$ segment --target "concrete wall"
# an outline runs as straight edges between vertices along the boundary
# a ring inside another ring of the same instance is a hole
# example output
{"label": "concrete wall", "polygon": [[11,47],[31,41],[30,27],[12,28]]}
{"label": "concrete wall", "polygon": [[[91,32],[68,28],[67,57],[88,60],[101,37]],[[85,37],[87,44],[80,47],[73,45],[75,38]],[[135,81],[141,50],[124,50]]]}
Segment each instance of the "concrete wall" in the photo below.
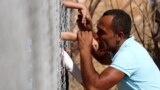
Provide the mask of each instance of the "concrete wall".
{"label": "concrete wall", "polygon": [[[60,13],[65,12],[62,9],[60,0],[0,0],[0,90],[64,90],[65,86],[65,81],[62,81],[61,78],[63,75],[63,65],[61,65],[61,59],[60,55],[61,51],[60,46],[60,38],[59,40],[61,26],[60,23]],[[61,24],[64,25],[65,23]]]}

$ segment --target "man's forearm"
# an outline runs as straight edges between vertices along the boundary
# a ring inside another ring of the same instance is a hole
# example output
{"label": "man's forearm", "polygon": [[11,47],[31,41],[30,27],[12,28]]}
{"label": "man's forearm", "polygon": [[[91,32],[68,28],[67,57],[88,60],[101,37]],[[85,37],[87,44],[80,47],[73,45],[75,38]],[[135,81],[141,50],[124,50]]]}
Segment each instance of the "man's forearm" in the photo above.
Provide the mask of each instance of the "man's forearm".
{"label": "man's forearm", "polygon": [[96,79],[96,77],[97,79],[99,75],[96,71],[94,67],[92,62],[92,58],[91,54],[89,50],[80,50],[81,64],[82,76],[85,88],[88,89],[93,85],[94,85],[94,83]]}

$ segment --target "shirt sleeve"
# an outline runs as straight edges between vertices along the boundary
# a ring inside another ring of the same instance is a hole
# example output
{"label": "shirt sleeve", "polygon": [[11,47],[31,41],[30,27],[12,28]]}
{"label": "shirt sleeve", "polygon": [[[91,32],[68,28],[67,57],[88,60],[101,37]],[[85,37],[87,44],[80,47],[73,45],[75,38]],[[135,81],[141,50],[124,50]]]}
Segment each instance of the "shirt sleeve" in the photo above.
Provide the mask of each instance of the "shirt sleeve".
{"label": "shirt sleeve", "polygon": [[123,72],[129,77],[133,74],[134,74],[134,71],[135,73],[138,68],[139,67],[135,56],[133,56],[135,55],[130,52],[122,52],[120,53],[114,57],[111,65],[110,66],[119,70]]}

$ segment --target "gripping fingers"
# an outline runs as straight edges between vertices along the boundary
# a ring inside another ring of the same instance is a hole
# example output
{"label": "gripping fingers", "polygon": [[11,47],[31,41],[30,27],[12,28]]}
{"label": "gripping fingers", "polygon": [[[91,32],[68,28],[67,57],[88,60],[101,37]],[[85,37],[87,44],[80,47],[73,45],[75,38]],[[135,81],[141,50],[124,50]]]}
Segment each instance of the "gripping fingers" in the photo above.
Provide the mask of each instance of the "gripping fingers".
{"label": "gripping fingers", "polygon": [[83,25],[86,26],[86,18],[87,17],[83,16],[82,21]]}

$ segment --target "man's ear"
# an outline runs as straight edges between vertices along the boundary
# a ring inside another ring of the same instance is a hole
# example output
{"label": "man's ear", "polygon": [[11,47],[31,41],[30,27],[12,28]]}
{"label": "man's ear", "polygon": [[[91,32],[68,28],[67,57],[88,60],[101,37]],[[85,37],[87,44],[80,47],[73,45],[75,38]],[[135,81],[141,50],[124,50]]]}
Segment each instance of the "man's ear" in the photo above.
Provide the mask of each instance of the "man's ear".
{"label": "man's ear", "polygon": [[118,42],[122,40],[123,38],[124,40],[125,34],[121,31],[120,30],[117,34],[117,40]]}

